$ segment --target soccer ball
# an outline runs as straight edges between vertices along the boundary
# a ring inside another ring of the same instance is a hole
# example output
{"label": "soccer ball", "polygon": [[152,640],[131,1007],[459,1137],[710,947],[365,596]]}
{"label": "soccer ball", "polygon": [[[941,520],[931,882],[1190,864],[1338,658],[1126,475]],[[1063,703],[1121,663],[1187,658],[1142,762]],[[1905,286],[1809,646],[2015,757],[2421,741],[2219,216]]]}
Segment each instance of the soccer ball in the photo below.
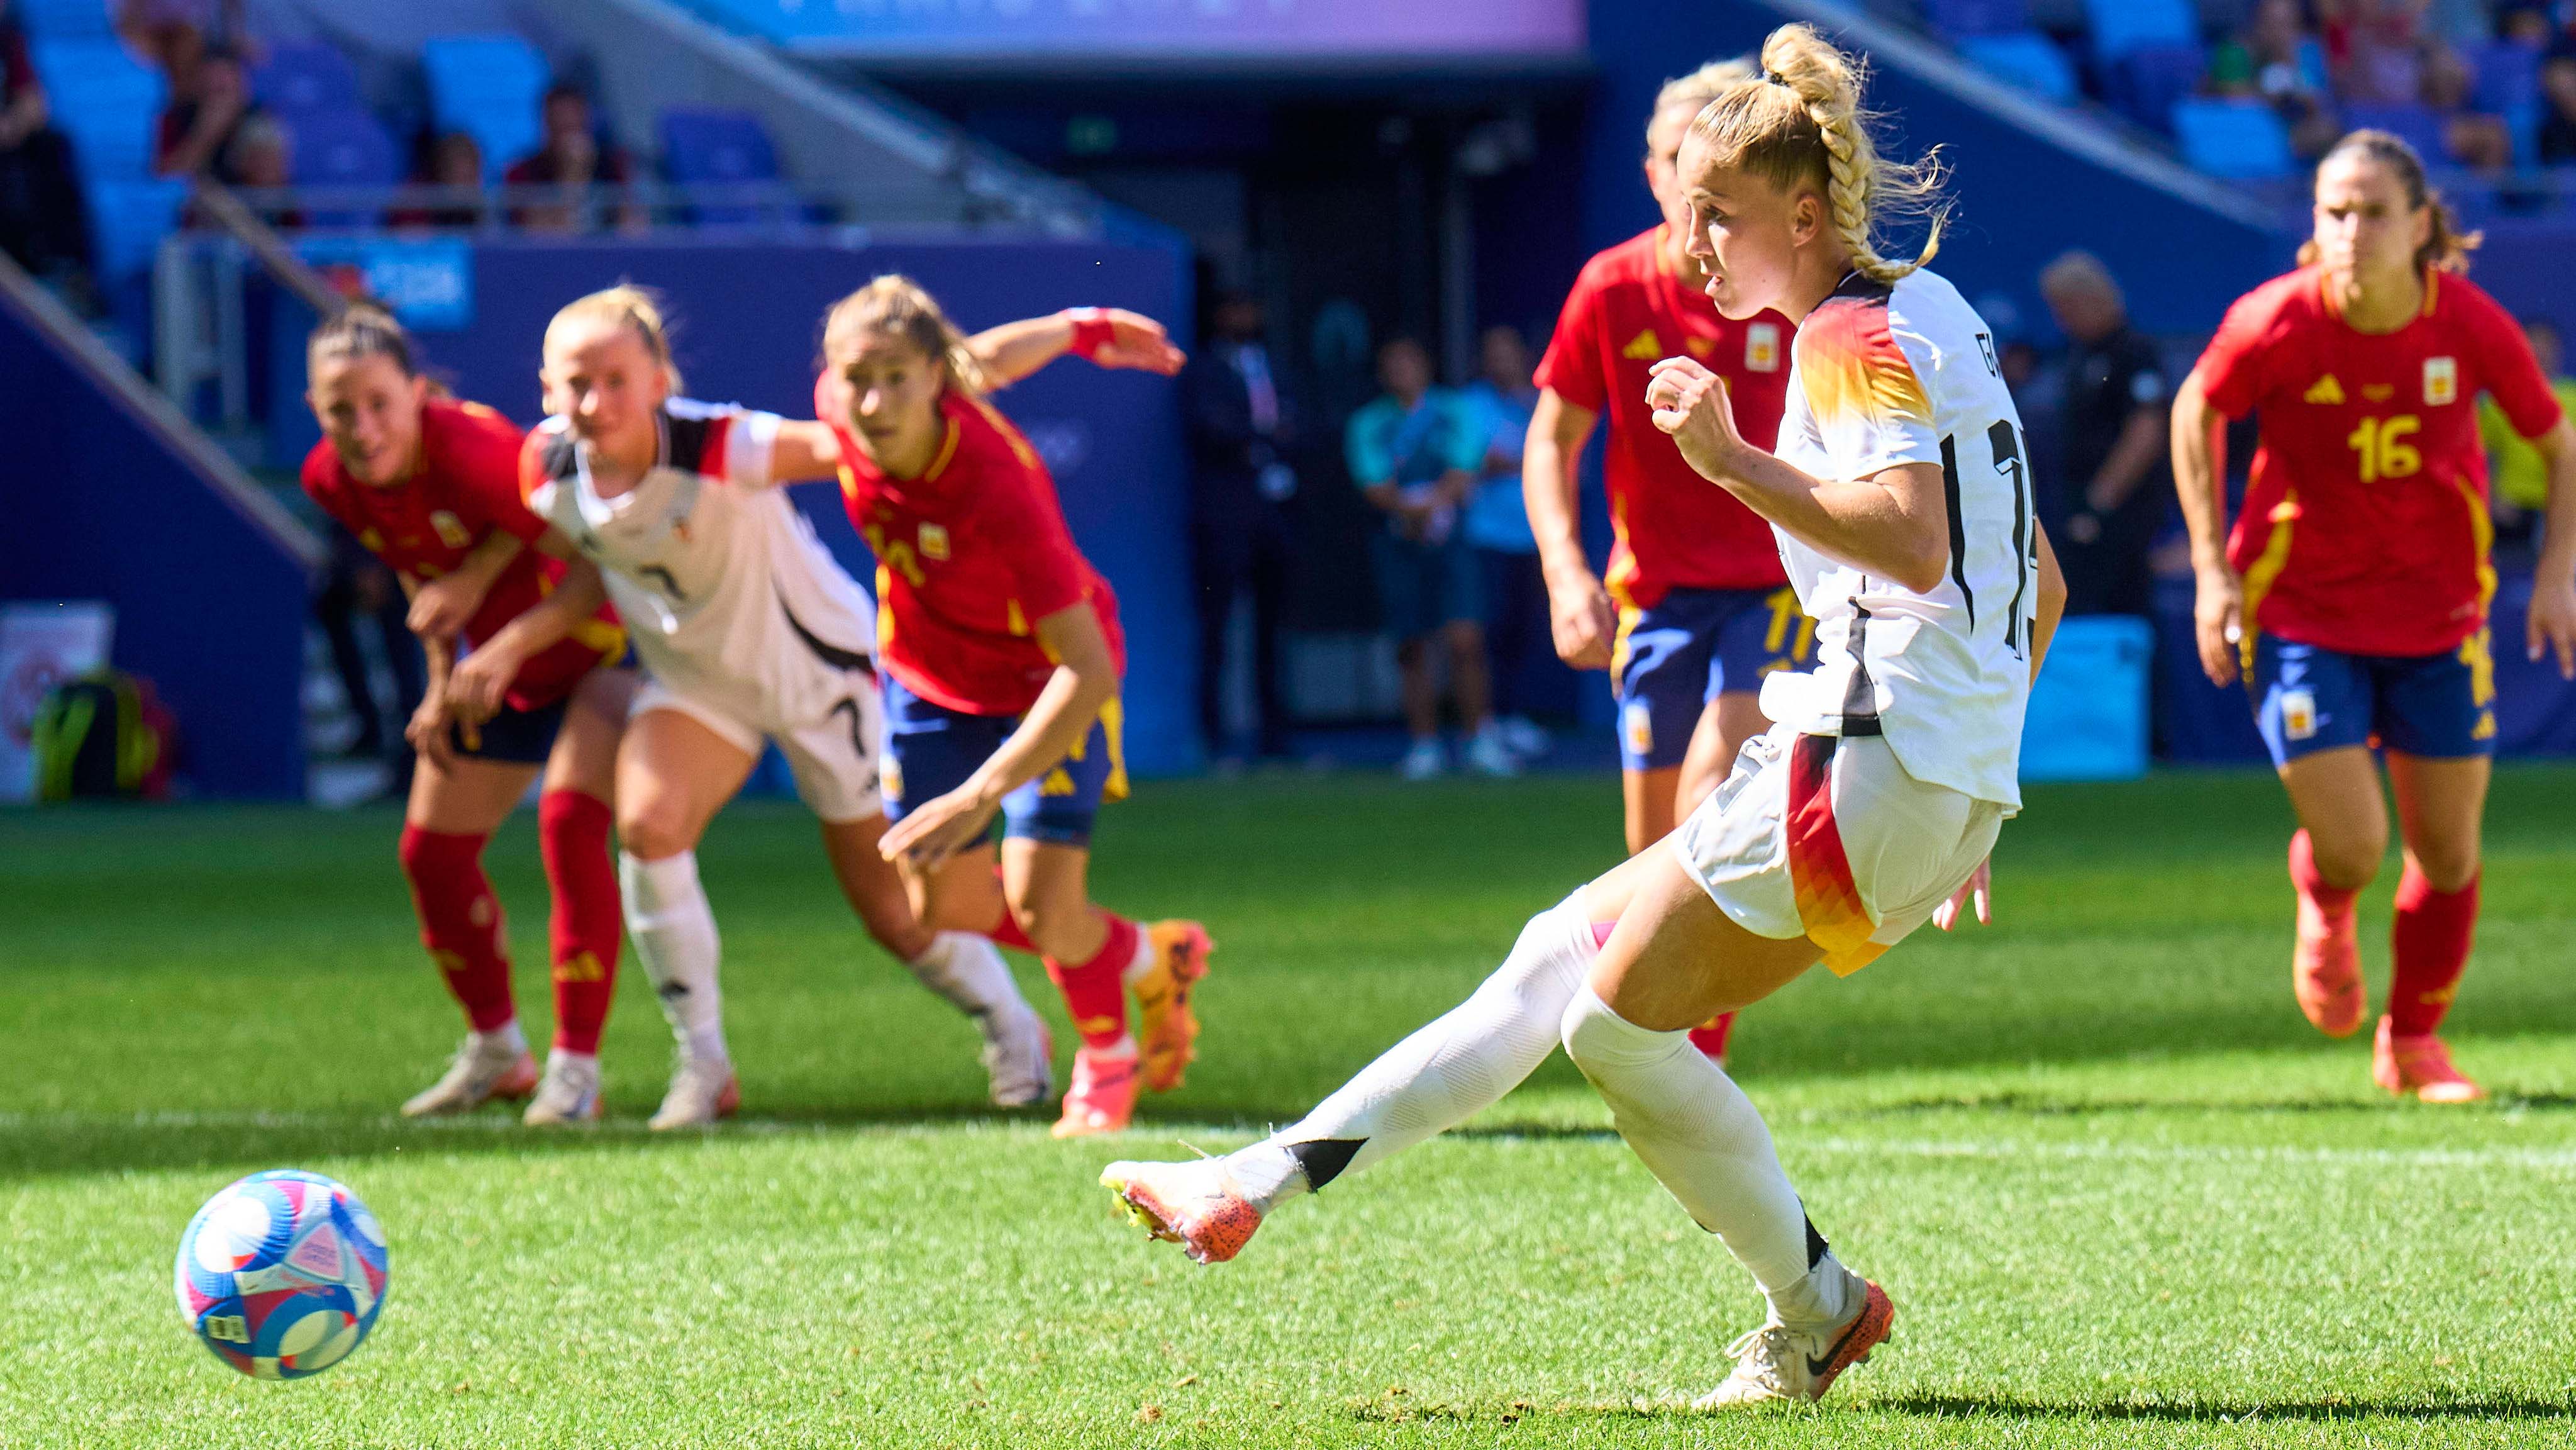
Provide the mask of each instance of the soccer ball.
{"label": "soccer ball", "polygon": [[228,1366],[259,1379],[294,1379],[320,1372],[346,1357],[367,1336],[382,1306],[388,1285],[389,1257],[385,1235],[374,1216],[348,1188],[327,1177],[292,1169],[252,1174],[223,1189],[198,1210],[181,1238],[175,1265],[175,1292],[182,1315],[203,1343]]}

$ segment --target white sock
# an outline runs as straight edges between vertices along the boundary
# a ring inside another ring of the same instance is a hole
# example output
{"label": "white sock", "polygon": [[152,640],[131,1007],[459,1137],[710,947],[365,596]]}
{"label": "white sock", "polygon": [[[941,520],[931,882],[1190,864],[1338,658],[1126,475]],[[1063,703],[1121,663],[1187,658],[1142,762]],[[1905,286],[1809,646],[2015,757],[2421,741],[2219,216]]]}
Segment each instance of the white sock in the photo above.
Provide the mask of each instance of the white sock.
{"label": "white sock", "polygon": [[528,1052],[528,1045],[518,1020],[514,1017],[502,1025],[489,1031],[473,1033],[478,1046],[496,1046],[517,1055]]}
{"label": "white sock", "polygon": [[694,852],[684,852],[652,862],[620,852],[620,876],[626,926],[641,963],[678,1041],[693,1059],[729,1061],[723,1030],[718,972],[721,948],[716,925],[699,879]]}
{"label": "white sock", "polygon": [[548,1056],[548,1064],[550,1068],[558,1064],[580,1065],[596,1067],[597,1055],[578,1053],[558,1047],[550,1049]]}
{"label": "white sock", "polygon": [[924,986],[972,1017],[982,1018],[995,1013],[1030,1010],[999,950],[987,938],[967,932],[937,932],[930,947],[906,965]]}
{"label": "white sock", "polygon": [[1779,1164],[1769,1132],[1749,1099],[1716,1064],[1690,1045],[1687,1031],[1656,1032],[1625,1021],[1586,984],[1563,1015],[1563,1040],[1570,1056],[1608,1103],[1622,1137],[1699,1225],[1719,1235],[1731,1253],[1753,1274],[1782,1323],[1798,1330],[1840,1323],[1852,1314],[1860,1281],[1836,1261],[1809,1224],[1799,1198]]}
{"label": "white sock", "polygon": [[1504,964],[1465,1002],[1390,1049],[1293,1126],[1226,1158],[1227,1170],[1261,1211],[1432,1137],[1497,1101],[1534,1071],[1555,1048],[1566,1005],[1581,987],[1597,949],[1578,895],[1531,919]]}

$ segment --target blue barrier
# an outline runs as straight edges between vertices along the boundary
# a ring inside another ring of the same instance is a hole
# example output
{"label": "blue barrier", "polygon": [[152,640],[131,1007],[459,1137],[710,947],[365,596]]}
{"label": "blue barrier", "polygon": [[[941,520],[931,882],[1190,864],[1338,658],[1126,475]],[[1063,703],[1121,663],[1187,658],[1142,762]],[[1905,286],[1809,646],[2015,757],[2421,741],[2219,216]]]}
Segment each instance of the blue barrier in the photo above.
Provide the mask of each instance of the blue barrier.
{"label": "blue barrier", "polygon": [[[424,295],[446,299],[445,314],[416,320],[430,368],[461,393],[529,423],[539,414],[536,377],[544,328],[557,308],[575,296],[625,280],[655,288],[675,319],[675,357],[692,395],[809,417],[822,317],[830,303],[880,273],[900,271],[922,281],[967,330],[1074,305],[1119,305],[1163,320],[1180,339],[1193,336],[1187,255],[1175,247],[1136,243],[951,240],[873,244],[624,239],[577,242],[500,239],[459,250],[470,275],[451,287],[414,276]],[[1129,648],[1127,760],[1140,775],[1175,774],[1197,766],[1184,464],[1174,387],[1167,379],[1064,361],[996,398],[1048,461],[1078,543],[1118,590]],[[284,296],[274,302],[271,419],[292,452],[316,436],[300,401],[300,341],[312,315]],[[797,501],[837,557],[864,583],[875,568],[828,484],[797,489]],[[416,248],[405,265],[427,265]]]}
{"label": "blue barrier", "polygon": [[2052,638],[2042,671],[2031,692],[2025,724],[2020,774],[2027,781],[2107,780],[2134,779],[2147,773],[2149,758],[2149,668],[2154,647],[2153,630],[2145,619],[2117,616],[2066,618]]}
{"label": "blue barrier", "polygon": [[199,793],[217,796],[302,798],[305,766],[300,690],[310,562],[318,562],[319,544],[280,518],[262,515],[263,500],[245,478],[222,478],[189,429],[81,328],[18,274],[0,286],[0,387],[20,420],[0,475],[0,505],[10,522],[0,533],[0,599],[105,599],[117,610],[113,663],[152,679],[176,718],[182,739],[180,778]]}

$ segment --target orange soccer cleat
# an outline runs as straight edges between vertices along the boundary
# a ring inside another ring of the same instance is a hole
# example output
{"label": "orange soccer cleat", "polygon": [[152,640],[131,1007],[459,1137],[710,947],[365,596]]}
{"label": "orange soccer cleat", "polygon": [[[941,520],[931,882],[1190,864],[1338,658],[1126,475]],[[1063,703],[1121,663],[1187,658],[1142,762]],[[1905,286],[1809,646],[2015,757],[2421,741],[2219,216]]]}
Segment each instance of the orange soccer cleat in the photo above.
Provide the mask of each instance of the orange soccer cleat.
{"label": "orange soccer cleat", "polygon": [[1701,1411],[1733,1409],[1779,1401],[1820,1399],[1845,1370],[1864,1361],[1889,1337],[1893,1316],[1892,1302],[1880,1286],[1863,1280],[1863,1302],[1850,1323],[1829,1331],[1793,1331],[1774,1319],[1737,1339],[1727,1351],[1738,1360],[1727,1381],[1693,1403]]}
{"label": "orange soccer cleat", "polygon": [[1147,1229],[1154,1240],[1178,1243],[1190,1258],[1203,1264],[1222,1263],[1235,1257],[1260,1225],[1262,1212],[1242,1194],[1220,1159],[1208,1158],[1190,1162],[1116,1162],[1105,1168],[1100,1181],[1116,1195],[1128,1219]]}
{"label": "orange soccer cleat", "polygon": [[1124,1132],[1130,1123],[1139,1083],[1139,1057],[1133,1049],[1114,1052],[1085,1046],[1076,1053],[1071,1084],[1063,1100],[1061,1117],[1050,1132],[1058,1139]]}
{"label": "orange soccer cleat", "polygon": [[2427,1104],[2458,1104],[2476,1101],[2487,1096],[2482,1088],[2455,1068],[2443,1043],[2433,1034],[2400,1037],[2393,1033],[2393,1019],[2383,1016],[2378,1025],[2373,1052],[2372,1077],[2379,1086],[2400,1096],[2411,1094]]}
{"label": "orange soccer cleat", "polygon": [[1173,920],[1153,923],[1146,928],[1153,960],[1148,971],[1131,985],[1138,1007],[1144,1089],[1157,1093],[1170,1091],[1182,1085],[1186,1068],[1194,1058],[1199,1025],[1190,1005],[1195,986],[1206,975],[1213,946],[1204,927],[1196,921]]}
{"label": "orange soccer cleat", "polygon": [[2355,915],[2350,907],[2330,915],[2305,891],[2298,893],[2296,942],[2293,957],[2293,992],[2304,1015],[2320,1032],[2339,1039],[2354,1034],[2362,1023],[2366,1004],[2360,966]]}

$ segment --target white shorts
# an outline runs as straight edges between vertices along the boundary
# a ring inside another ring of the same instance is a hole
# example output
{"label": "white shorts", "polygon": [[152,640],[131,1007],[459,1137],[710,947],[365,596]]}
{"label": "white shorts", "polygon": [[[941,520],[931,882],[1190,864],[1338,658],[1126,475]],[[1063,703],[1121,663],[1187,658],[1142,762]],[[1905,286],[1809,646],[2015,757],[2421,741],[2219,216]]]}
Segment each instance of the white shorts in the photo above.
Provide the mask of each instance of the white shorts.
{"label": "white shorts", "polygon": [[1972,875],[1996,842],[2005,807],[1911,778],[1880,736],[1813,737],[1781,724],[1745,744],[1730,778],[1692,813],[1671,838],[1675,857],[1729,917],[1756,935],[1783,940],[1807,936],[1825,949],[1825,965],[1847,976],[1916,929]]}
{"label": "white shorts", "polygon": [[634,699],[629,719],[660,709],[684,714],[757,758],[765,740],[777,743],[795,778],[799,796],[823,822],[837,824],[883,815],[878,764],[883,741],[881,698],[875,689],[853,689],[821,718],[796,724],[747,721],[725,708],[675,691],[658,680],[648,680]]}

